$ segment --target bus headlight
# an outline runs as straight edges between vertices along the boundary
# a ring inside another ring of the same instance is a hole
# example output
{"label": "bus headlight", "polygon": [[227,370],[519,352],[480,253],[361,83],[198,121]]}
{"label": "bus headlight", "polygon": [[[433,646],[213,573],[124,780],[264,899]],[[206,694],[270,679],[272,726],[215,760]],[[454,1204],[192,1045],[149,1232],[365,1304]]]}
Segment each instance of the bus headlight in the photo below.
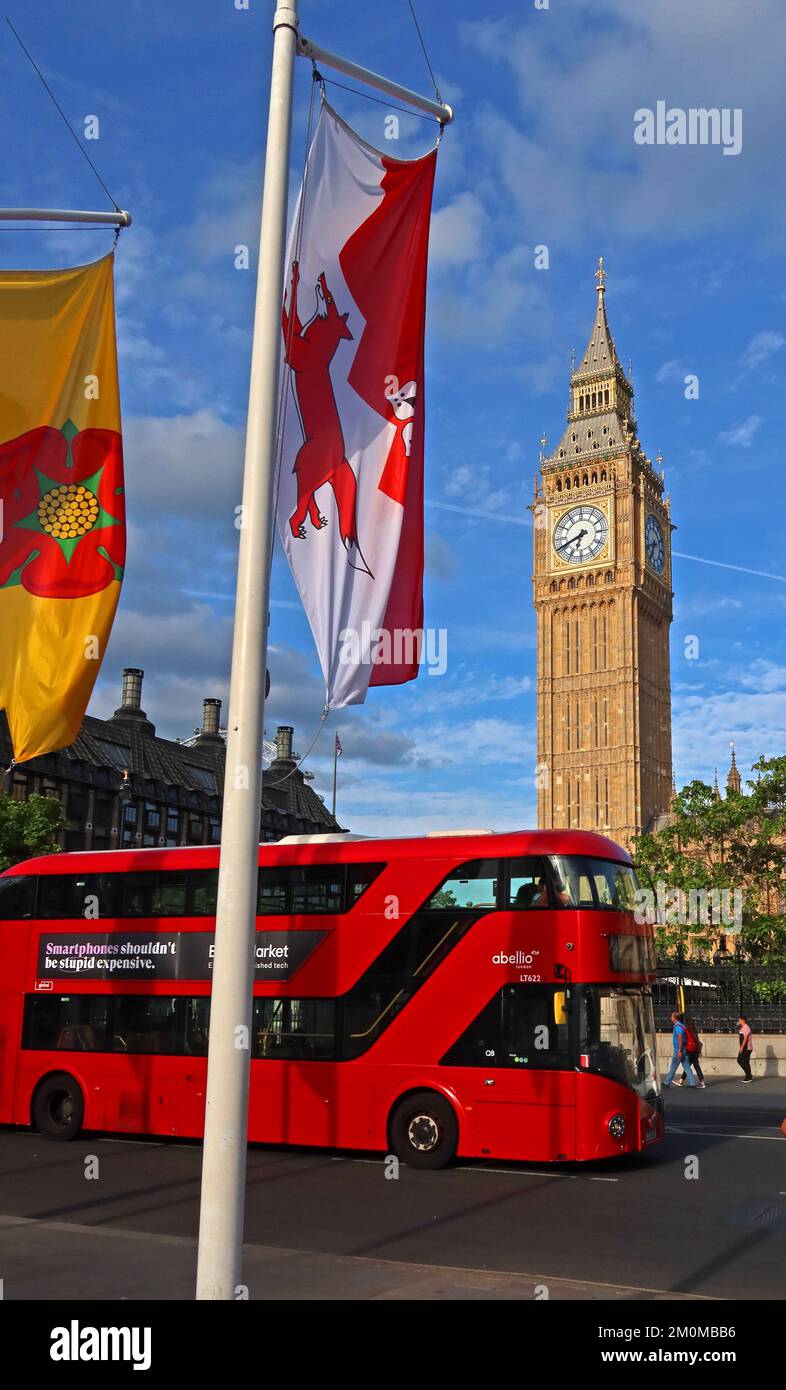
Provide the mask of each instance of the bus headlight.
{"label": "bus headlight", "polygon": [[622,1139],[625,1133],[626,1127],[625,1117],[621,1113],[617,1113],[609,1120],[608,1125],[609,1131],[612,1137],[616,1140]]}

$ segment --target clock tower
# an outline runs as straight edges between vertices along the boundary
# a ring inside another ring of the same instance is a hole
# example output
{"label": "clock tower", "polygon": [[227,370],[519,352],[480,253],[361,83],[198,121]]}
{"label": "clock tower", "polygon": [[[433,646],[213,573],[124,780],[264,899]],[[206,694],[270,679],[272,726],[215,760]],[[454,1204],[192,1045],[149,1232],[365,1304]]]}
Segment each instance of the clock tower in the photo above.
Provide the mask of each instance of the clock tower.
{"label": "clock tower", "polygon": [[555,451],[542,454],[532,507],[534,526],[534,602],[537,618],[538,825],[596,830],[628,846],[635,835],[654,828],[660,816],[668,812],[672,794],[669,628],[672,618],[670,507],[661,472],[655,470],[638,441],[631,381],[622,369],[608,324],[605,305],[606,275],[601,257],[597,274],[596,316],[587,349],[571,376],[567,427]]}

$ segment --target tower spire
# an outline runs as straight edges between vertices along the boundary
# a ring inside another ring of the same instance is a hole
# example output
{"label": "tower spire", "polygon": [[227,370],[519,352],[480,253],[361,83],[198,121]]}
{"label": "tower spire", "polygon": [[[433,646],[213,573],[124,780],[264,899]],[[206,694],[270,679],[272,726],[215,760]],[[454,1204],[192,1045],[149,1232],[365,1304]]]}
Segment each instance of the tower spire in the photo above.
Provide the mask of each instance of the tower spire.
{"label": "tower spire", "polygon": [[599,256],[598,269],[595,273],[596,287],[598,295],[602,297],[605,293],[605,283],[607,276],[603,266],[603,256]]}
{"label": "tower spire", "polygon": [[731,757],[731,764],[726,780],[727,794],[730,792],[739,795],[741,792],[741,775],[736,764],[735,746],[733,741],[730,741]]}

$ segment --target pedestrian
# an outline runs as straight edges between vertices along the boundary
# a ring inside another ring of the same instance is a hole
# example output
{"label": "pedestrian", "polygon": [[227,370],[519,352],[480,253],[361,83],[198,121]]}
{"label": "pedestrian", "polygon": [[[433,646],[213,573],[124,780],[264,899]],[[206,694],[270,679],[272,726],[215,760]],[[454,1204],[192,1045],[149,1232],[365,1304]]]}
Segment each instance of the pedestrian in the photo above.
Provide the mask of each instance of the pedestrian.
{"label": "pedestrian", "polygon": [[[700,1057],[702,1050],[702,1045],[696,1023],[691,1015],[684,1014],[684,1024],[686,1032],[686,1051],[687,1061],[693,1069],[697,1078],[698,1087],[702,1089],[706,1087],[700,1063]],[[687,1076],[687,1070],[683,1063],[683,1070]]]}
{"label": "pedestrian", "polygon": [[739,1045],[737,1061],[743,1073],[742,1080],[744,1084],[752,1082],[753,1078],[751,1072],[751,1056],[753,1048],[752,1031],[746,1016],[741,1014],[738,1020],[738,1026]]}
{"label": "pedestrian", "polygon": [[677,1068],[681,1065],[691,1087],[696,1087],[696,1081],[693,1075],[687,1054],[686,1039],[686,1030],[683,1016],[675,1011],[671,1016],[671,1020],[673,1027],[673,1056],[666,1076],[663,1085],[668,1088],[672,1084]]}

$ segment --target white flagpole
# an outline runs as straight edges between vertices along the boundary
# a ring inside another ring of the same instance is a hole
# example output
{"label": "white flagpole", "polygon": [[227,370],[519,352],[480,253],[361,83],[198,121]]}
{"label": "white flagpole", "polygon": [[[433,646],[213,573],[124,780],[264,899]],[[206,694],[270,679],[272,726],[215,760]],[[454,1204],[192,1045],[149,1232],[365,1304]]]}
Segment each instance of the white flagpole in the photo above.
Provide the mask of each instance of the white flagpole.
{"label": "white flagpole", "polygon": [[273,21],[274,40],[247,425],[237,587],[230,691],[208,1061],[207,1099],[202,1173],[197,1286],[197,1299],[233,1300],[240,1282],[243,1237],[257,879],[262,770],[262,740],[273,513],[274,463],[293,81],[298,25],[297,0],[277,6]]}

